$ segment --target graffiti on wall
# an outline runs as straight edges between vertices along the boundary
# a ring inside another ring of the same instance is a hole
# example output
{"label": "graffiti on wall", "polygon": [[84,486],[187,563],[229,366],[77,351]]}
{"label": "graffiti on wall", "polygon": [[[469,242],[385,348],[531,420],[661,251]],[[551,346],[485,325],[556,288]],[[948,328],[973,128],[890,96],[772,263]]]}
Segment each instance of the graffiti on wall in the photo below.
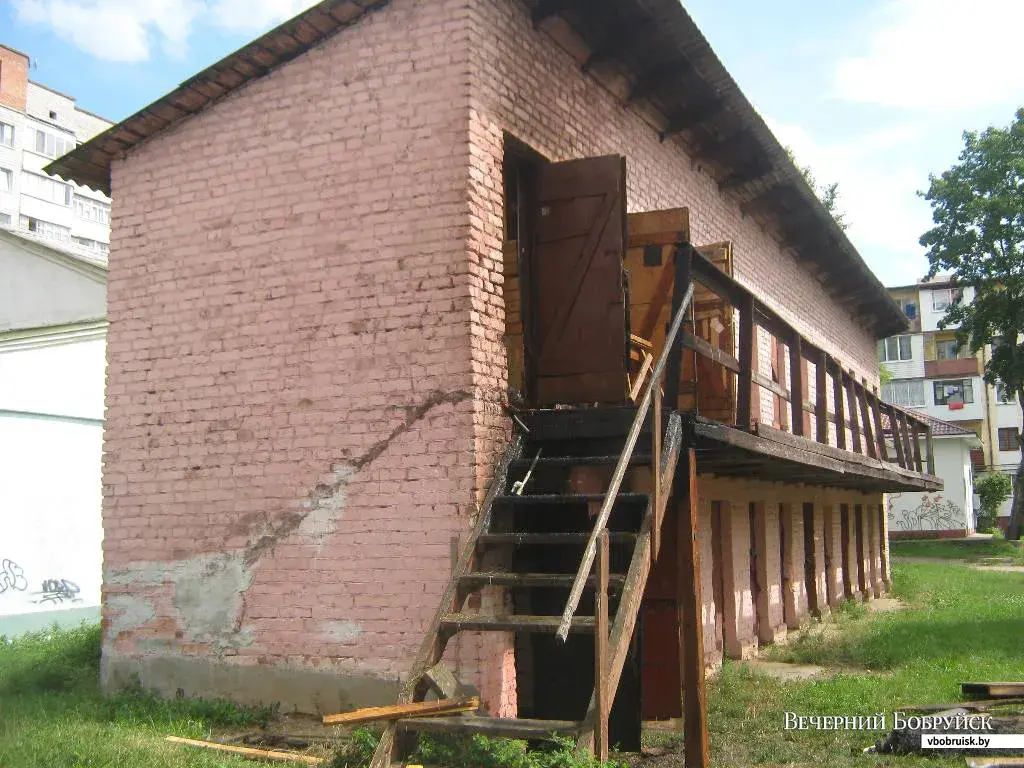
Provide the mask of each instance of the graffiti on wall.
{"label": "graffiti on wall", "polygon": [[[50,604],[79,603],[83,600],[79,597],[80,587],[74,582],[65,578],[51,578],[41,581],[39,590],[31,593],[32,603],[39,604]],[[22,567],[9,558],[0,559],[0,595],[7,593],[25,593],[29,587],[29,582]]]}
{"label": "graffiti on wall", "polygon": [[946,530],[961,529],[965,527],[965,517],[963,509],[951,501],[945,500],[940,493],[933,496],[923,493],[920,504],[913,508],[906,507],[896,510],[895,503],[903,494],[890,494],[888,508],[890,528],[903,531],[922,530]]}
{"label": "graffiti on wall", "polygon": [[23,592],[28,588],[28,583],[22,568],[15,562],[9,559],[3,559],[0,563],[0,595],[9,592]]}

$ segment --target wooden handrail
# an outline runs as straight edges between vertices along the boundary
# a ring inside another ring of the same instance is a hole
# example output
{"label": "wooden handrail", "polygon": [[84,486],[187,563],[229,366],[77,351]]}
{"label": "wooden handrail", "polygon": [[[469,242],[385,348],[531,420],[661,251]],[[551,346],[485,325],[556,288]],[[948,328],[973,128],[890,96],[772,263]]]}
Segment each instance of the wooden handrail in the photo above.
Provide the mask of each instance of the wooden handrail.
{"label": "wooden handrail", "polygon": [[[690,282],[680,304],[674,315],[661,352],[648,381],[616,467],[584,552],[583,557],[575,578],[556,634],[563,642],[567,639],[573,616],[578,608],[581,597],[595,559],[598,538],[605,529],[645,420],[654,398],[654,389],[660,386],[670,353],[675,345],[682,323],[693,297],[694,285]],[[660,485],[659,467],[653,468],[656,488]],[[652,425],[652,429],[659,430],[661,425]]]}

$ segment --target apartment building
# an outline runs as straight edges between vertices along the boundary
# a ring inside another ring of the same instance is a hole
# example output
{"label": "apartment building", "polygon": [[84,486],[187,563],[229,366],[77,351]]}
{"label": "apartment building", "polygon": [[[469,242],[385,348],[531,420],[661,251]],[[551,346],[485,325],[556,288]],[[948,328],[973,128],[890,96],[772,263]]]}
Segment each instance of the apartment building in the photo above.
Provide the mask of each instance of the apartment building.
{"label": "apartment building", "polygon": [[29,79],[30,58],[22,52],[0,45],[0,228],[12,230],[25,237],[104,262],[109,251],[110,199],[101,192],[46,174],[42,169],[48,163],[108,128],[111,123],[78,107],[74,99]]}
{"label": "apartment building", "polygon": [[[971,450],[971,462],[975,472],[999,471],[1014,472],[1022,457],[1018,441],[1022,419],[1021,410],[1013,394],[986,384],[981,376],[990,351],[984,348],[976,355],[957,343],[955,328],[939,329],[939,323],[950,304],[956,301],[971,302],[974,297],[974,288],[957,286],[946,276],[937,276],[931,280],[909,285],[890,288],[890,293],[910,320],[910,328],[906,333],[884,339],[878,343],[879,362],[891,375],[891,380],[883,384],[882,395],[887,402],[911,408],[974,432],[981,439],[981,446]],[[1001,515],[1009,515],[1010,502],[1006,502]]]}

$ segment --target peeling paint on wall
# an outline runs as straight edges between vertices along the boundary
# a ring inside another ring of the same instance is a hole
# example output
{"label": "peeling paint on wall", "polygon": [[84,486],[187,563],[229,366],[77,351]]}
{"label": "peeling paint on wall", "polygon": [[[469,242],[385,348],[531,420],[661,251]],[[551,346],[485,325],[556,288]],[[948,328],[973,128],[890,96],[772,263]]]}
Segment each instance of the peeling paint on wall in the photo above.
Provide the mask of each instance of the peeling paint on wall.
{"label": "peeling paint on wall", "polygon": [[344,643],[350,642],[358,638],[364,631],[362,626],[356,622],[341,620],[339,621],[325,621],[320,623],[322,637],[329,642]]}

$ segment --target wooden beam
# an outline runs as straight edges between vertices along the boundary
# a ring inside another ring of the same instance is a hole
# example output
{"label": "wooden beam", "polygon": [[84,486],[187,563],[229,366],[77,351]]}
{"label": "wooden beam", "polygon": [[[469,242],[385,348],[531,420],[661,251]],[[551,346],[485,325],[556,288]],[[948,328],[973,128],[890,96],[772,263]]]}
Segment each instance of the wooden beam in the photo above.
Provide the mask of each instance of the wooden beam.
{"label": "wooden beam", "polygon": [[682,702],[685,753],[684,764],[687,768],[706,768],[709,764],[709,742],[704,671],[703,632],[702,612],[703,598],[698,531],[699,510],[695,450],[691,447],[686,451],[676,474],[676,488],[678,533],[677,538],[678,610],[680,666],[680,679],[683,683]]}
{"label": "wooden beam", "polygon": [[744,302],[738,306],[740,314],[738,347],[740,370],[738,374],[737,389],[737,426],[745,430],[751,428],[753,408],[753,376],[755,364],[756,346],[756,331],[754,323],[754,300],[752,296],[747,296]]}
{"label": "wooden beam", "polygon": [[845,414],[845,395],[842,369],[830,357],[826,360],[834,367],[833,374],[833,389],[837,430],[837,448],[846,450],[846,430],[847,422]]}
{"label": "wooden beam", "polygon": [[793,193],[793,187],[789,184],[784,183],[772,186],[740,205],[741,214],[746,216],[763,214],[776,211]]}
{"label": "wooden beam", "polygon": [[581,71],[585,73],[595,66],[618,57],[636,43],[641,42],[658,31],[657,22],[652,18],[648,17],[622,27],[614,23],[601,43],[594,47],[581,66]]}
{"label": "wooden beam", "polygon": [[[674,251],[673,259],[675,272],[670,321],[676,317],[691,282],[691,265],[695,252],[690,242],[678,246]],[[677,342],[670,351],[666,362],[664,391],[669,410],[678,410],[679,387],[682,368],[682,344]],[[685,319],[679,330],[686,328]]]}
{"label": "wooden beam", "polygon": [[869,406],[872,414],[878,453],[878,458],[884,461],[888,461],[888,453],[882,428],[880,406],[880,400],[876,394],[868,392]]}
{"label": "wooden beam", "polygon": [[540,0],[531,13],[531,19],[534,27],[536,28],[546,20],[551,17],[557,15],[565,10],[573,4],[575,0]]}
{"label": "wooden beam", "polygon": [[712,346],[708,341],[687,332],[682,332],[682,345],[693,350],[705,357],[735,373],[740,373],[741,365],[738,359],[716,347]]}
{"label": "wooden beam", "polygon": [[754,159],[741,165],[733,171],[718,184],[719,191],[724,191],[743,186],[761,179],[770,174],[775,170],[773,165],[763,155],[757,155]]}
{"label": "wooden beam", "polygon": [[716,117],[723,112],[725,108],[723,102],[716,98],[712,98],[698,103],[690,107],[687,107],[670,117],[665,128],[660,134],[660,140],[664,141],[670,137],[693,128]]}
{"label": "wooden beam", "polygon": [[804,396],[805,370],[803,364],[803,356],[801,350],[801,340],[798,335],[789,346],[790,403],[791,407],[791,428],[794,435],[804,436]]}
{"label": "wooden beam", "polygon": [[923,467],[920,443],[921,431],[921,423],[915,419],[910,422],[912,433],[912,443],[914,455],[914,467],[919,472],[923,472]]}
{"label": "wooden beam", "polygon": [[815,409],[816,425],[816,438],[819,443],[828,444],[827,378],[827,354],[819,351],[816,362],[816,398]]}
{"label": "wooden beam", "polygon": [[607,685],[608,661],[608,618],[609,540],[608,530],[604,530],[598,540],[596,565],[597,569],[595,592],[595,682],[594,696],[596,704],[595,757],[602,763],[608,760],[609,744],[608,721],[610,711],[612,694]]}
{"label": "wooden beam", "polygon": [[276,750],[269,750],[221,744],[213,742],[197,740],[173,736],[166,736],[165,741],[172,743],[204,748],[211,750],[234,754],[252,759],[281,762],[299,762],[311,765],[319,765],[326,762],[326,758],[318,757],[310,755]]}
{"label": "wooden beam", "polygon": [[874,433],[872,425],[872,416],[868,404],[866,390],[862,383],[854,381],[853,384],[860,410],[865,443],[865,449],[868,456],[872,458],[878,458],[877,444],[874,439]]}
{"label": "wooden beam", "polygon": [[448,699],[362,708],[349,712],[325,715],[322,719],[323,725],[352,725],[404,718],[430,716],[440,714],[451,714],[479,709],[480,703],[479,697],[462,697],[464,698]]}
{"label": "wooden beam", "polygon": [[693,66],[686,58],[681,58],[660,66],[640,76],[633,85],[627,98],[628,103],[634,103],[640,100],[647,98],[667,84],[680,81],[687,75],[695,71]]}

